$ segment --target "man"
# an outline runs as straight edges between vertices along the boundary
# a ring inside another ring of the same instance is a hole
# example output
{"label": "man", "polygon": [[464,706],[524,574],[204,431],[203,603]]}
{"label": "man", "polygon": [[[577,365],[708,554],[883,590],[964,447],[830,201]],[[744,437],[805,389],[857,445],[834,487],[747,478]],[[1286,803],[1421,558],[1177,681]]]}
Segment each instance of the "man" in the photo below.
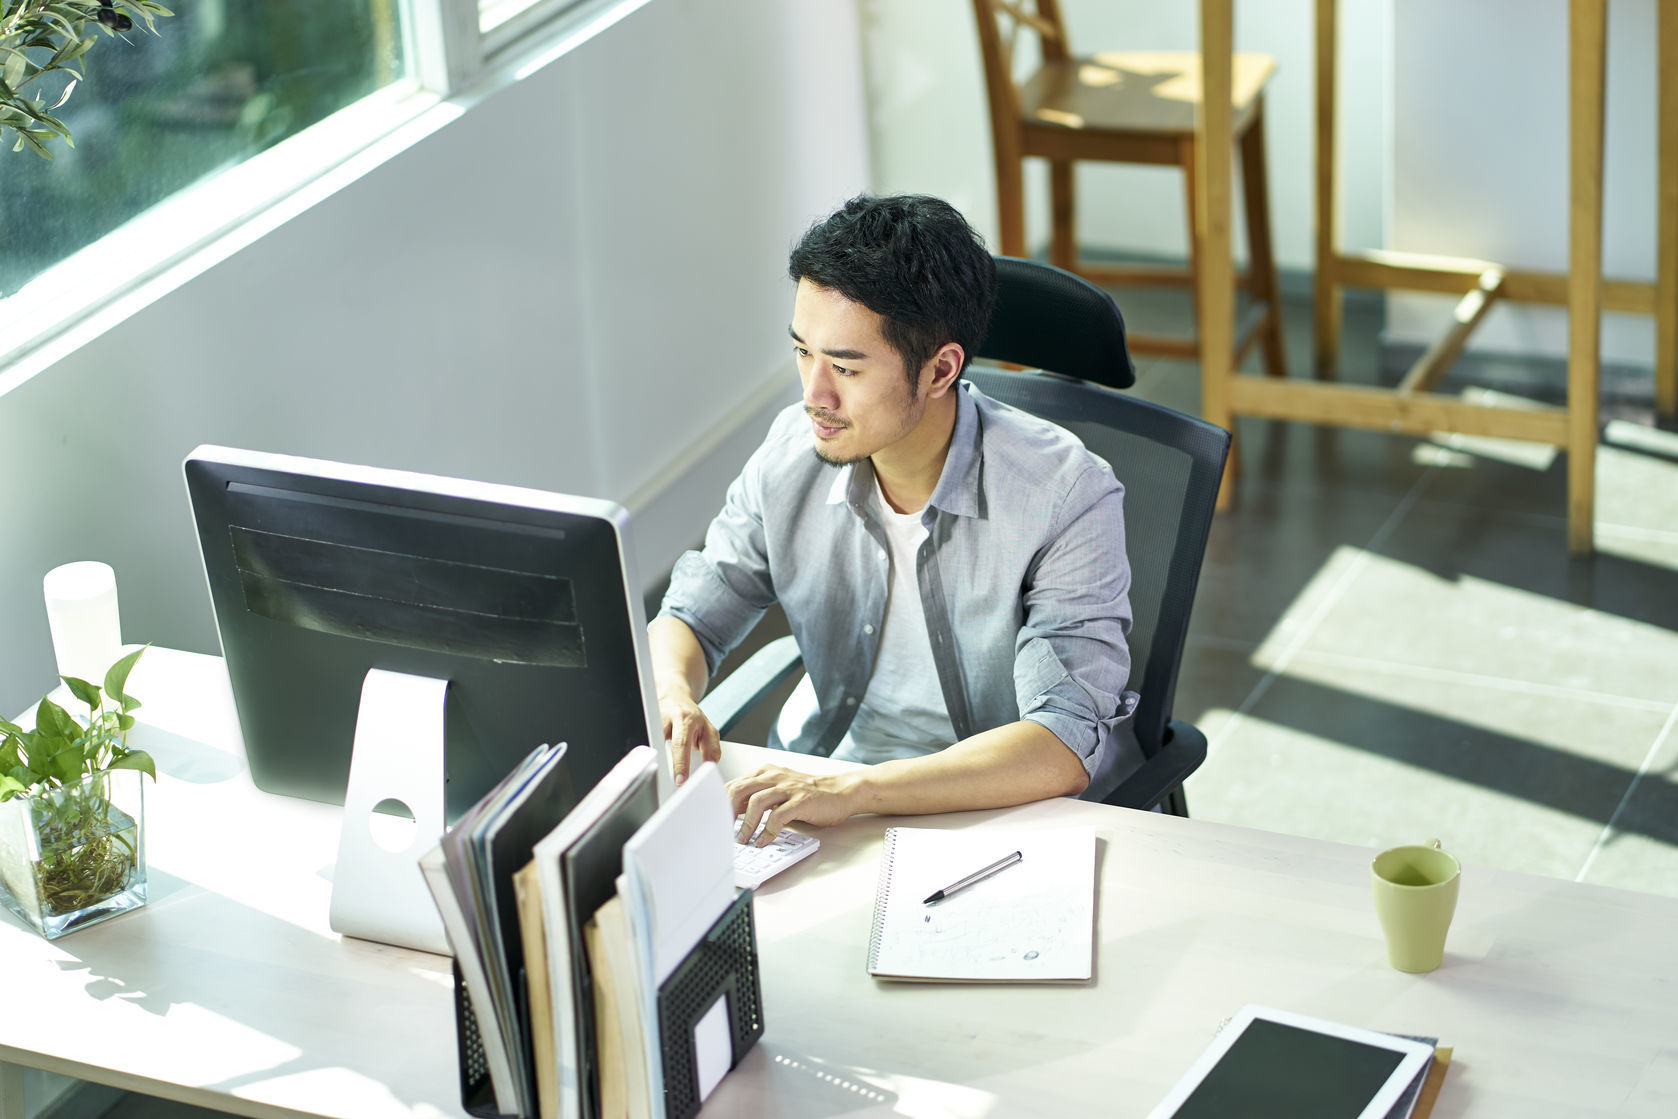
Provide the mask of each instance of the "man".
{"label": "man", "polygon": [[809,230],[790,256],[789,275],[797,284],[791,331],[804,400],[781,413],[729,492],[701,551],[683,555],[649,634],[660,707],[677,783],[686,778],[694,754],[719,757],[718,733],[696,705],[719,661],[777,600],[786,614],[809,674],[782,713],[771,745],[874,764],[838,775],[814,776],[771,765],[728,786],[744,835],[766,845],[789,822],[831,825],[858,813],[921,813],[1003,806],[1085,791],[1094,776],[1107,789],[1142,760],[1130,723],[1138,697],[1126,691],[1129,570],[1123,546],[1122,489],[1106,464],[1061,428],[986,398],[959,378],[985,335],[996,286],[994,262],[958,211],[934,198],[855,198]]}

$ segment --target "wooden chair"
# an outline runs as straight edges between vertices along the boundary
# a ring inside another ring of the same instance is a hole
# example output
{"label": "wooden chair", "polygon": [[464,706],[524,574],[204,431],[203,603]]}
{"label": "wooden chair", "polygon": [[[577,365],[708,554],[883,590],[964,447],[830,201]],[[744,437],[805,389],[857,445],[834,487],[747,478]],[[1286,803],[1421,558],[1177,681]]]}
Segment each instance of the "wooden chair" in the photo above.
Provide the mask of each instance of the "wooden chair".
{"label": "wooden chair", "polygon": [[[1026,257],[1022,164],[1030,156],[1050,162],[1053,211],[1050,263],[1101,285],[1196,285],[1203,224],[1196,207],[1195,118],[1202,87],[1198,52],[1116,51],[1081,57],[1072,55],[1056,0],[989,0],[973,0],[985,68],[994,144],[1002,256]],[[1184,172],[1189,230],[1188,268],[1098,265],[1080,262],[1075,241],[1073,164],[1080,160],[1180,166]],[[1250,268],[1237,282],[1251,293],[1253,304],[1235,338],[1234,367],[1238,367],[1254,344],[1262,341],[1265,372],[1284,377],[1286,369],[1277,276],[1271,242],[1263,120],[1263,88],[1276,66],[1270,55],[1242,53],[1234,55],[1232,134],[1240,149],[1250,249]],[[1196,338],[1129,334],[1132,352],[1199,358],[1198,328]],[[1043,63],[1023,84],[1013,80],[1013,45],[1022,29],[1038,36]]]}

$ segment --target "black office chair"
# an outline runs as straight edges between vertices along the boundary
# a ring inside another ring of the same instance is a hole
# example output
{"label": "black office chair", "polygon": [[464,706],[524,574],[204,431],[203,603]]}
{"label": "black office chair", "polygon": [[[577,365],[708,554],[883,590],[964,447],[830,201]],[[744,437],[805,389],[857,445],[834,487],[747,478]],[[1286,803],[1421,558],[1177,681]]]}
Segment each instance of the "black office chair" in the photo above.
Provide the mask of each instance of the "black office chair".
{"label": "black office chair", "polygon": [[[1188,815],[1181,784],[1206,758],[1206,738],[1195,726],[1171,717],[1175,684],[1223,467],[1230,447],[1230,432],[1191,416],[1114,391],[1135,383],[1123,320],[1110,295],[1079,277],[1036,261],[998,257],[998,301],[979,359],[1028,366],[1053,372],[1018,372],[974,364],[966,376],[985,394],[1066,427],[1111,465],[1125,489],[1126,546],[1132,570],[1131,688],[1141,694],[1134,725],[1146,762],[1112,789],[1088,789],[1083,796],[1111,804]],[[753,705],[800,669],[799,653],[791,636],[770,643],[708,693],[700,705],[724,737]]]}

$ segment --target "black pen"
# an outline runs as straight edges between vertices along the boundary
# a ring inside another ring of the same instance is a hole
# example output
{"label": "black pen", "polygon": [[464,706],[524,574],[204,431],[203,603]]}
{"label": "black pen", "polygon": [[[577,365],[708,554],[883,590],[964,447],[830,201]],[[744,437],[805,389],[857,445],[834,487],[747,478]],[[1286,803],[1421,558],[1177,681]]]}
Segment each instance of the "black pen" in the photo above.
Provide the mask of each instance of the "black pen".
{"label": "black pen", "polygon": [[1022,860],[1023,856],[1021,851],[1017,850],[1007,856],[935,892],[924,900],[923,905],[928,905],[941,900]]}

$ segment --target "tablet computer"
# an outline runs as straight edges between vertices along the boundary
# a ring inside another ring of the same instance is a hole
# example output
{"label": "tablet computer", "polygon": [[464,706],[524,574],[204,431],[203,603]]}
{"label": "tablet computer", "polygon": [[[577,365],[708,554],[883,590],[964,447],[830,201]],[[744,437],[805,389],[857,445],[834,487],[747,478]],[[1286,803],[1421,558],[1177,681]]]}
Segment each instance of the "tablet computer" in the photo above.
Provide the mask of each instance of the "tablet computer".
{"label": "tablet computer", "polygon": [[1150,1115],[1148,1119],[1225,1119],[1236,1114],[1250,1119],[1386,1119],[1411,1085],[1420,1081],[1433,1057],[1433,1046],[1423,1042],[1250,1004],[1237,1014]]}

